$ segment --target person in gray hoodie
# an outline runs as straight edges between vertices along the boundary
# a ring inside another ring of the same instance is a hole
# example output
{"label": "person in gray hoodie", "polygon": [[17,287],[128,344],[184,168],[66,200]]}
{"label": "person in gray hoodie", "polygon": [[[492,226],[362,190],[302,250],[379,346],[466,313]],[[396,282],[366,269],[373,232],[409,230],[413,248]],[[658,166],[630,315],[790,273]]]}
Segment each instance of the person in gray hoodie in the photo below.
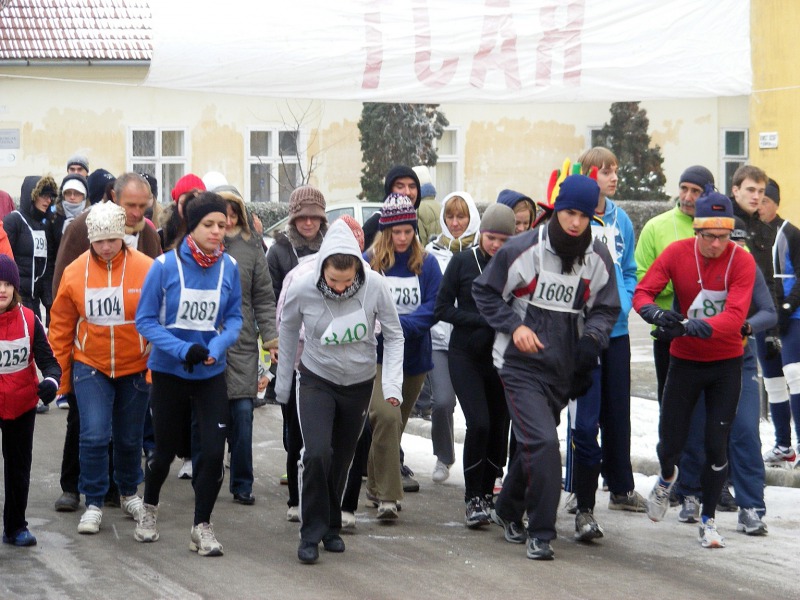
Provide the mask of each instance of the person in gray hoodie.
{"label": "person in gray hoodie", "polygon": [[337,221],[331,226],[321,245],[314,270],[298,276],[287,290],[279,331],[279,358],[275,392],[279,403],[288,403],[301,324],[305,331],[305,341],[297,373],[297,411],[303,442],[299,467],[301,521],[298,559],[306,564],[318,560],[320,540],[327,552],[344,552],[345,546],[340,536],[341,524],[340,500],[369,405],[377,367],[376,325],[379,319],[384,344],[382,390],[387,402],[399,407],[402,400],[402,374],[404,339],[397,311],[385,278],[374,272],[362,258],[355,237],[346,223]]}

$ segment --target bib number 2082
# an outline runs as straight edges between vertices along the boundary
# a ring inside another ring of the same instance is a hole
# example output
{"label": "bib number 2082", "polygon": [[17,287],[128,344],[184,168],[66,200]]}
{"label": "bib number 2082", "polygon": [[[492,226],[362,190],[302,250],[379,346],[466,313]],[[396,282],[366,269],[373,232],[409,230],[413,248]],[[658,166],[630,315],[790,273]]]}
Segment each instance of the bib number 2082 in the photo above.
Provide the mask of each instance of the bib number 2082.
{"label": "bib number 2082", "polygon": [[197,321],[210,321],[215,318],[217,303],[212,301],[202,301],[194,302],[184,301],[182,304],[180,318],[184,320]]}

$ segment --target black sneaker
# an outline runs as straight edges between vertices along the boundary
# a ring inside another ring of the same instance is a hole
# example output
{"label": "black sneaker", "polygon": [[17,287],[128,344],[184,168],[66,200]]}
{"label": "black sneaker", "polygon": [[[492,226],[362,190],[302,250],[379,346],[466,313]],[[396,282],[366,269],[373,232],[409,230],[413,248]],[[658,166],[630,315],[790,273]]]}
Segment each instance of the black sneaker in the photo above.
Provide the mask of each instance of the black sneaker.
{"label": "black sneaker", "polygon": [[477,528],[487,524],[490,522],[490,518],[485,509],[484,501],[480,497],[475,497],[466,502],[466,510],[465,523],[468,528]]}
{"label": "black sneaker", "polygon": [[319,552],[318,543],[300,541],[297,553],[298,559],[305,564],[311,564],[316,562],[319,557]]}
{"label": "black sneaker", "polygon": [[420,488],[419,482],[413,477],[414,473],[410,468],[405,465],[401,465],[401,475],[403,490],[406,493],[418,492]]}
{"label": "black sneaker", "polygon": [[717,511],[724,512],[737,512],[739,508],[734,497],[731,492],[728,484],[726,483],[723,487],[717,506]]}
{"label": "black sneaker", "polygon": [[554,552],[551,547],[549,541],[536,538],[529,538],[527,544],[527,557],[532,560],[554,560]]}
{"label": "black sneaker", "polygon": [[334,553],[341,553],[345,551],[345,546],[344,542],[341,537],[337,534],[331,533],[327,533],[322,539],[323,546],[326,551]]}
{"label": "black sneaker", "polygon": [[524,544],[527,538],[527,534],[521,521],[508,521],[497,514],[496,510],[492,509],[490,515],[492,522],[504,528],[504,536],[507,542],[517,544]]}
{"label": "black sneaker", "polygon": [[596,539],[602,538],[604,534],[602,529],[593,516],[593,511],[591,509],[584,511],[578,510],[575,520],[575,540],[586,542]]}

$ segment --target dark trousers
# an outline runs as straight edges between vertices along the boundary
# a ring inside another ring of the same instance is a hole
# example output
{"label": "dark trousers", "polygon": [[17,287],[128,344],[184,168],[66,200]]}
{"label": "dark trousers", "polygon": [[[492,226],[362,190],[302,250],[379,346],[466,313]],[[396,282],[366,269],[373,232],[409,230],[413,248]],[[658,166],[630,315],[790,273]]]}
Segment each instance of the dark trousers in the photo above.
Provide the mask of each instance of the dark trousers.
{"label": "dark trousers", "polygon": [[367,473],[367,465],[372,436],[368,420],[366,420],[360,436],[349,472],[341,507],[342,511],[355,513],[357,509],[361,489],[362,479]]}
{"label": "dark trousers", "polygon": [[25,516],[28,500],[29,491],[33,441],[36,412],[35,408],[14,419],[5,420],[0,418],[0,429],[2,433],[2,450],[4,462],[4,486],[5,500],[3,510],[3,522],[4,532],[9,538],[28,525]]}
{"label": "dark trousers", "polygon": [[662,403],[659,427],[659,442],[657,448],[662,477],[668,479],[673,476],[675,467],[680,459],[689,434],[692,414],[702,392],[705,397],[706,421],[704,434],[706,459],[701,478],[703,501],[702,514],[713,519],[715,511],[728,471],[727,447],[731,426],[736,414],[742,383],[742,357],[712,362],[690,361],[671,357]]}
{"label": "dark trousers", "polygon": [[298,417],[303,443],[298,472],[301,495],[300,507],[301,517],[300,537],[304,542],[318,543],[328,532],[338,534],[341,529],[341,502],[348,474],[369,407],[373,384],[372,380],[348,386],[334,384],[303,369],[301,365],[297,403]]}
{"label": "dark trousers", "polygon": [[508,416],[502,382],[490,360],[482,360],[467,352],[452,347],[448,354],[450,376],[458,399],[465,417],[466,427],[463,455],[463,462],[465,485],[465,500],[492,494],[495,480],[502,471],[506,443],[505,426]]}
{"label": "dark trousers", "polygon": [[[221,487],[224,475],[223,461],[230,413],[224,373],[202,380],[188,380],[165,373],[153,371],[150,403],[155,437],[155,450],[146,465],[144,503],[158,505],[161,488],[169,473],[170,466],[176,456],[188,447],[192,447],[193,467],[193,484],[195,495],[194,524],[208,523]],[[196,437],[194,447],[191,438],[193,433]]]}
{"label": "dark trousers", "polygon": [[503,368],[500,373],[505,389],[506,400],[517,444],[516,449],[496,505],[497,512],[503,519],[518,521],[527,511],[529,536],[545,540],[556,539],[556,518],[561,492],[561,463],[557,425],[561,407],[549,385],[524,370]]}
{"label": "dark trousers", "polygon": [[670,361],[670,342],[664,342],[657,340],[653,340],[653,352],[657,383],[657,399],[660,407],[663,397],[663,393]]}
{"label": "dark trousers", "polygon": [[296,396],[296,373],[292,382],[288,403],[280,405],[283,418],[283,443],[287,454],[286,467],[289,498],[287,505],[291,507],[299,505],[298,468],[298,464],[303,443],[297,415]]}

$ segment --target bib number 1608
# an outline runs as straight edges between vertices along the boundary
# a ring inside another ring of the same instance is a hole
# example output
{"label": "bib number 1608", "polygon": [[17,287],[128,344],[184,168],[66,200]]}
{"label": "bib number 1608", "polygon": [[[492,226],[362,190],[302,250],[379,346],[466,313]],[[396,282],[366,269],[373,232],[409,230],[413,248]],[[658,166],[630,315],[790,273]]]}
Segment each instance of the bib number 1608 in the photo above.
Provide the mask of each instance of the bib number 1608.
{"label": "bib number 1608", "polygon": [[550,285],[544,284],[539,286],[539,289],[536,298],[542,300],[569,303],[573,302],[574,292],[574,288],[560,283],[551,283]]}

